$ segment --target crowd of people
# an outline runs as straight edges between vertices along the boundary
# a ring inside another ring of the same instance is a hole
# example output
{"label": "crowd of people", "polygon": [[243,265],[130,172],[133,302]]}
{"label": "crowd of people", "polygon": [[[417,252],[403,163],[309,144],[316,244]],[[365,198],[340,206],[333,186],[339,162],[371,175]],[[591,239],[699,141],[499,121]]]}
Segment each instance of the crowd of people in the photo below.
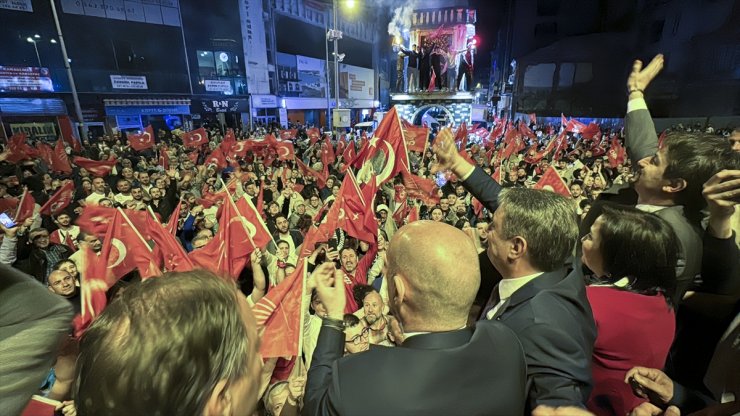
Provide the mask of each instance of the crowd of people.
{"label": "crowd of people", "polygon": [[[0,342],[2,378],[0,393],[6,414],[20,414],[33,394],[52,399],[64,415],[141,414],[373,414],[618,415],[735,414],[740,411],[739,325],[740,267],[737,205],[740,201],[740,130],[703,133],[680,127],[658,137],[643,94],[664,63],[660,54],[647,67],[637,60],[626,85],[629,93],[624,129],[600,129],[565,120],[562,126],[538,125],[534,119],[496,122],[490,131],[444,128],[420,151],[408,150],[402,134],[391,144],[393,120],[388,115],[372,138],[351,131],[329,138],[317,128],[264,126],[251,130],[208,129],[209,142],[193,144],[194,134],[159,130],[136,136],[108,135],[48,159],[10,142],[0,154],[0,198],[6,218],[0,218]],[[295,339],[291,355],[275,346]],[[67,157],[70,171],[59,172],[57,159]],[[268,326],[284,320],[277,331]]]}

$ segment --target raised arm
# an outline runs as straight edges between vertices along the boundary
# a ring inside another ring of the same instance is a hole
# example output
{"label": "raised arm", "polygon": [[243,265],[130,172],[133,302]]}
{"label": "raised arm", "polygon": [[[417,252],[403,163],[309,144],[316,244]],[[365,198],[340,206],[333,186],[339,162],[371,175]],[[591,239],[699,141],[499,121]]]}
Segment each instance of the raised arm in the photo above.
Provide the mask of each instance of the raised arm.
{"label": "raised arm", "polygon": [[639,160],[652,156],[658,151],[658,141],[654,124],[644,99],[644,91],[655,77],[662,70],[664,61],[662,54],[658,54],[644,69],[641,60],[635,61],[627,83],[629,98],[627,112],[625,119],[625,140],[628,154],[633,165],[636,165]]}

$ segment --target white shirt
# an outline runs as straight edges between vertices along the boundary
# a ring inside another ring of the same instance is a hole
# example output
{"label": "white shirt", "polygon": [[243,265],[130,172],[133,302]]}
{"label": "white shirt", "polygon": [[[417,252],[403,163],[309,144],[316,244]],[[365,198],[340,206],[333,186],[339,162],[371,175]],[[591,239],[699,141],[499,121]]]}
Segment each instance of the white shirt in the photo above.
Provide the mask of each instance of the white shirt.
{"label": "white shirt", "polygon": [[650,213],[654,213],[664,209],[668,207],[666,206],[662,206],[647,204],[636,204],[635,208],[644,212]]}
{"label": "white shirt", "polygon": [[498,286],[499,296],[500,300],[491,310],[487,312],[486,317],[489,320],[493,318],[498,310],[511,295],[532,280],[543,274],[543,272],[539,272],[533,274],[511,279],[502,279]]}

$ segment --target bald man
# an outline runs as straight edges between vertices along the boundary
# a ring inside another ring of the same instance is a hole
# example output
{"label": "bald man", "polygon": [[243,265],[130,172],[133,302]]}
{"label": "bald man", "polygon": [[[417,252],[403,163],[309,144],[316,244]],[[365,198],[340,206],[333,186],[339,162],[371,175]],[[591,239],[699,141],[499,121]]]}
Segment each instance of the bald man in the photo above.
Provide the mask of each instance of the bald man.
{"label": "bald man", "polygon": [[346,340],[342,321],[346,300],[342,273],[330,262],[318,266],[312,275],[320,300],[327,310],[308,374],[305,398],[304,414],[319,415],[395,414],[441,415],[460,414],[523,414],[525,398],[526,369],[522,347],[513,332],[496,321],[479,322],[475,329],[466,327],[468,313],[480,283],[480,273],[475,246],[465,233],[444,223],[428,221],[417,221],[400,229],[391,240],[387,254],[387,273],[390,308],[404,331],[404,340],[400,348],[373,348],[365,352],[342,358]]}

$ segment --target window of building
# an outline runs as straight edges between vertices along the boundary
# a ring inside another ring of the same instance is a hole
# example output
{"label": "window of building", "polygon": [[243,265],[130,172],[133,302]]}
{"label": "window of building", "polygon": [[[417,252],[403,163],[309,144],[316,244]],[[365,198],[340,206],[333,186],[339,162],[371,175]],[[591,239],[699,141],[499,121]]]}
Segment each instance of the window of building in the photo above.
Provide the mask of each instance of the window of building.
{"label": "window of building", "polygon": [[216,67],[214,59],[214,55],[212,51],[208,51],[198,50],[197,52],[199,75],[202,77],[208,77],[216,75]]}
{"label": "window of building", "polygon": [[552,63],[545,63],[541,64],[527,66],[525,70],[524,77],[523,86],[531,88],[550,88],[552,85],[554,72],[556,68],[556,64]]}

